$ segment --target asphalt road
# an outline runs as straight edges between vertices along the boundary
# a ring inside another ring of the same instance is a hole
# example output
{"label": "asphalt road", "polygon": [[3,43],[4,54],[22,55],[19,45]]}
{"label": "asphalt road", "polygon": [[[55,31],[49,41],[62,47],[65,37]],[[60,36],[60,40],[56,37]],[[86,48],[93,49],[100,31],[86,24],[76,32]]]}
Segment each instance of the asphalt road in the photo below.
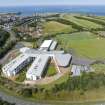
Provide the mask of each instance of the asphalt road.
{"label": "asphalt road", "polygon": [[0,96],[2,99],[11,103],[16,103],[16,105],[51,105],[49,104],[44,104],[40,103],[42,104],[38,103],[35,103],[30,101],[26,101],[15,97],[14,96],[10,96],[5,93],[0,91]]}

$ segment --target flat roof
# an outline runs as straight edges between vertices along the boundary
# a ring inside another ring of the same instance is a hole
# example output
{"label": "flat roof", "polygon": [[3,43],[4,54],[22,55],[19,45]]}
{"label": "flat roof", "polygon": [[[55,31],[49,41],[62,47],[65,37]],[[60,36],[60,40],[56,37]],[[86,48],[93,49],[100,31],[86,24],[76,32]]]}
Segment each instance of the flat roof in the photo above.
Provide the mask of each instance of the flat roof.
{"label": "flat roof", "polygon": [[46,55],[40,55],[36,57],[36,58],[27,72],[27,75],[31,75],[29,74],[36,76],[41,76],[43,72],[43,70],[44,70],[47,63],[50,57]]}
{"label": "flat roof", "polygon": [[51,44],[53,41],[51,40],[45,40],[40,47],[41,48],[49,48]]}
{"label": "flat roof", "polygon": [[22,47],[21,49],[20,47],[20,52],[24,53],[25,51],[31,49],[27,47]]}
{"label": "flat roof", "polygon": [[71,54],[56,54],[55,57],[56,60],[58,65],[64,67],[68,66],[72,57]]}
{"label": "flat roof", "polygon": [[51,55],[58,54],[63,54],[65,52],[63,51],[45,51],[41,50],[29,49],[30,50],[26,50],[24,53],[31,56],[32,54],[32,56],[36,56],[40,54],[45,55],[49,55],[53,54]]}
{"label": "flat roof", "polygon": [[75,76],[79,76],[81,73],[81,67],[79,66],[73,65],[71,71],[73,74],[71,75]]}
{"label": "flat roof", "polygon": [[3,67],[4,72],[5,71],[9,70],[7,71],[12,71],[23,62],[30,57],[27,55],[27,56],[23,54],[20,54],[20,55],[7,64]]}
{"label": "flat roof", "polygon": [[50,47],[50,50],[54,50],[55,49],[57,45],[57,41],[53,41],[53,42]]}

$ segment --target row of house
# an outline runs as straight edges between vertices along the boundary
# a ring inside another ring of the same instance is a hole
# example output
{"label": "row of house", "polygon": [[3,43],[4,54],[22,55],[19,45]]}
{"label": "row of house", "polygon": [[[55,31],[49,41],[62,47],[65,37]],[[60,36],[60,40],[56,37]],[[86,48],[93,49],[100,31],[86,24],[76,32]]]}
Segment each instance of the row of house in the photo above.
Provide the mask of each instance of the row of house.
{"label": "row of house", "polygon": [[20,52],[23,53],[16,58],[7,64],[2,68],[2,70],[6,77],[7,76],[14,76],[24,67],[28,64],[32,62],[32,63],[29,69],[27,70],[26,77],[29,80],[34,80],[41,79],[41,78],[50,59],[53,59],[54,60],[58,70],[60,73],[59,67],[65,67],[69,66],[70,62],[72,58],[73,57],[69,54],[65,54],[64,51],[56,51],[55,49],[57,45],[57,42],[52,40],[45,40],[42,44],[39,49],[22,48],[21,47]]}

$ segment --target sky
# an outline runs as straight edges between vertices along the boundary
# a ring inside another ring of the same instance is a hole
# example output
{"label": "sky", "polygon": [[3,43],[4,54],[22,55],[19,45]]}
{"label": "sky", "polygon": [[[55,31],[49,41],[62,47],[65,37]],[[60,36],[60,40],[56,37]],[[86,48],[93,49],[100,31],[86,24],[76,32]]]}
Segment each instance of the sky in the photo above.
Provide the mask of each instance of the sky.
{"label": "sky", "polygon": [[105,5],[105,0],[0,0],[0,6],[22,6],[25,5],[23,6],[32,5]]}

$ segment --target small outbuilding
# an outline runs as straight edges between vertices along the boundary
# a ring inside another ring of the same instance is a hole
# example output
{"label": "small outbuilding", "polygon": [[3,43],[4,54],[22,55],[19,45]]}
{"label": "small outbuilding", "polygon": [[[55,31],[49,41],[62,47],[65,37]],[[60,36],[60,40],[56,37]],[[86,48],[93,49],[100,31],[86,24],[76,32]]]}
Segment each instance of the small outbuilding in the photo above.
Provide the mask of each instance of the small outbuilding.
{"label": "small outbuilding", "polygon": [[82,72],[87,72],[85,73],[91,72],[94,70],[89,66],[77,65],[72,65],[72,70],[71,68],[72,76],[80,76]]}

